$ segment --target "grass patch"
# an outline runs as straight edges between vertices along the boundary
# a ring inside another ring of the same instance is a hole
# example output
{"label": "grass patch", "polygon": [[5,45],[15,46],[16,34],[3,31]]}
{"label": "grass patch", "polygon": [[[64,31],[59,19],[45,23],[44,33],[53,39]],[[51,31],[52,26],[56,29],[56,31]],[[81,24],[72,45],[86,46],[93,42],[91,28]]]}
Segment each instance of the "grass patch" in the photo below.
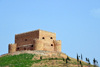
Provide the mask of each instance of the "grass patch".
{"label": "grass patch", "polygon": [[[7,65],[8,67],[31,67],[32,66],[32,64],[38,63],[37,66],[39,63],[43,63],[44,65],[40,64],[40,66],[42,66],[42,67],[49,67],[51,63],[51,67],[53,65],[53,63],[56,65],[54,67],[59,67],[59,65],[61,65],[66,67],[66,59],[63,58],[46,58],[44,59],[43,58],[38,60],[37,59],[32,60],[33,57],[35,58],[34,56],[36,56],[35,54],[27,54],[26,52],[25,54],[14,55],[12,56],[12,55],[7,55],[2,57],[0,57],[0,67],[6,67]],[[73,58],[70,58],[70,61],[68,61],[68,63],[67,63],[69,67],[70,67],[70,65],[73,65],[73,66],[75,65],[78,66],[77,60]],[[88,64],[85,62],[82,61],[83,66],[88,66]],[[50,62],[54,60],[54,62]],[[90,66],[93,67],[93,65]],[[42,61],[42,62],[39,62]],[[52,60],[50,61],[50,60]],[[58,60],[56,61],[56,60]],[[48,63],[46,64],[46,63]],[[62,61],[61,61],[62,60]],[[55,62],[55,63],[54,62]],[[57,65],[58,65],[58,66]]]}
{"label": "grass patch", "polygon": [[42,60],[33,60],[31,59],[35,56],[32,54],[26,54],[28,53],[24,54],[15,55],[11,56],[13,55],[9,55],[2,57],[0,57],[0,65],[1,67],[5,66],[14,67],[30,67],[33,63],[37,63],[41,61]]}

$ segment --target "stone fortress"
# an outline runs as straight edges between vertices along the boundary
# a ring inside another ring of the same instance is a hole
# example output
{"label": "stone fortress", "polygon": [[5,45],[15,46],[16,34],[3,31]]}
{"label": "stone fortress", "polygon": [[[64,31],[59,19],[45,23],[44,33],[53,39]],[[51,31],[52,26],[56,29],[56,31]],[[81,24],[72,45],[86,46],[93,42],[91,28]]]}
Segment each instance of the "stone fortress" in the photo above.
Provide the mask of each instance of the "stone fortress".
{"label": "stone fortress", "polygon": [[15,35],[15,44],[9,44],[9,51],[8,49],[9,53],[12,53],[17,51],[28,50],[37,50],[50,51],[54,51],[61,52],[61,40],[56,40],[56,34],[54,33],[42,30],[39,29],[39,30],[32,31],[24,33],[18,34]]}

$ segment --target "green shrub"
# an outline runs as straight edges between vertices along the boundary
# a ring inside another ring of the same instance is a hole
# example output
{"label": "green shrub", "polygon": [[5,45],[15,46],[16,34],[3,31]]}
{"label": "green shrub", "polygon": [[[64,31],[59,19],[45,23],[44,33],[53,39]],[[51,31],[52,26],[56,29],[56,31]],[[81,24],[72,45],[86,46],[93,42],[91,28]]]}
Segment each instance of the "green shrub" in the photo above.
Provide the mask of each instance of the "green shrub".
{"label": "green shrub", "polygon": [[40,56],[41,61],[42,60],[42,56]]}

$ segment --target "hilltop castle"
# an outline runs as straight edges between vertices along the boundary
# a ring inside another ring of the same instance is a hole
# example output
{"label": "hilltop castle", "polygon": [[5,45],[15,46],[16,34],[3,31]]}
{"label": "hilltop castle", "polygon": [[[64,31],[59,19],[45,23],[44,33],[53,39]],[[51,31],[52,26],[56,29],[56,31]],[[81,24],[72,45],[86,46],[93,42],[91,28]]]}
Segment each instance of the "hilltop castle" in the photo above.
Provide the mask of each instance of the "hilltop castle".
{"label": "hilltop castle", "polygon": [[37,50],[52,51],[56,51],[61,52],[61,40],[56,40],[56,34],[51,32],[44,31],[39,29],[39,30],[32,31],[24,33],[18,34],[15,35],[15,44],[9,44],[9,51],[8,49],[9,53],[10,53],[23,50]]}

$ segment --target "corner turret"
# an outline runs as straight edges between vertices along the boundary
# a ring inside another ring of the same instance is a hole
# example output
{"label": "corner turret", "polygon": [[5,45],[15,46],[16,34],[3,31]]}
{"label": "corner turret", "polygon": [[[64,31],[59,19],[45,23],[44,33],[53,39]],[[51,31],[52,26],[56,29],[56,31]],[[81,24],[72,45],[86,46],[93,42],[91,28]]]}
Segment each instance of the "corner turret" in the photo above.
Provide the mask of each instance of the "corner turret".
{"label": "corner turret", "polygon": [[16,51],[17,44],[9,44],[9,53],[17,52]]}

